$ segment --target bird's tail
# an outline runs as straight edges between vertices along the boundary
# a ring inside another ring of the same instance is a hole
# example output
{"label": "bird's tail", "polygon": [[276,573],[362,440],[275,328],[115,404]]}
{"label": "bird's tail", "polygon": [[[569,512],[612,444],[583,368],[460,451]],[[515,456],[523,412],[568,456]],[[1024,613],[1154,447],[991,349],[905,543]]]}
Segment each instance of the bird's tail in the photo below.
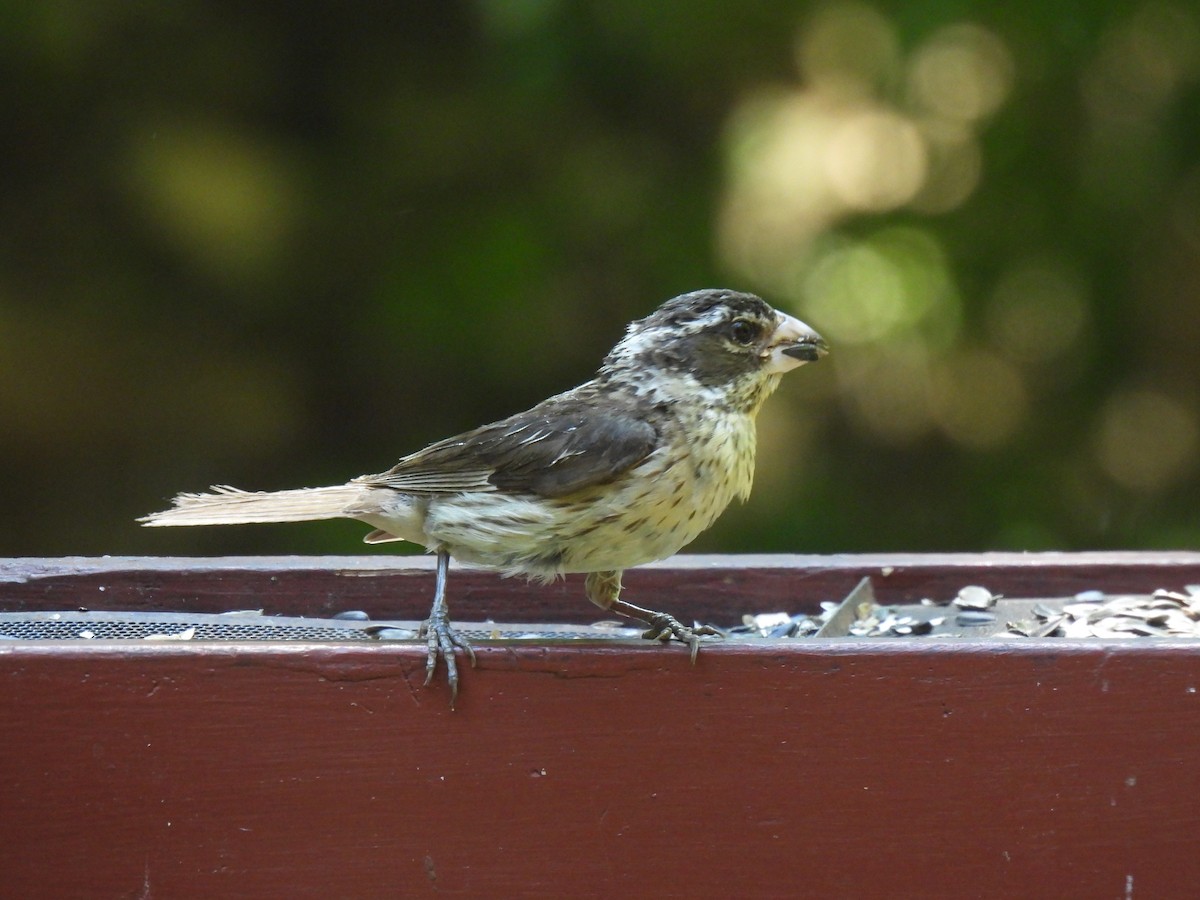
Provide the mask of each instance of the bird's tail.
{"label": "bird's tail", "polygon": [[185,493],[174,497],[172,508],[143,517],[137,520],[147,526],[179,526],[250,523],[293,522],[338,518],[364,494],[362,485],[346,484],[336,486],[267,492],[249,492],[226,486],[214,486],[209,493]]}

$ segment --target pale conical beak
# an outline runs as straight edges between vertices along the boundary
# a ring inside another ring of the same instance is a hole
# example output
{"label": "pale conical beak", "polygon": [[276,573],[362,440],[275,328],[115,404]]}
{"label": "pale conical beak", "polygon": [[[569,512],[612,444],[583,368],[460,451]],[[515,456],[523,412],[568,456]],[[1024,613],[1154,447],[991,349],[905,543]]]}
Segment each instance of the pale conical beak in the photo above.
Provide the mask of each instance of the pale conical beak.
{"label": "pale conical beak", "polygon": [[828,345],[817,332],[801,321],[784,313],[778,312],[779,322],[773,334],[767,350],[770,359],[769,368],[774,371],[781,372],[788,371],[805,363],[817,361],[828,353]]}

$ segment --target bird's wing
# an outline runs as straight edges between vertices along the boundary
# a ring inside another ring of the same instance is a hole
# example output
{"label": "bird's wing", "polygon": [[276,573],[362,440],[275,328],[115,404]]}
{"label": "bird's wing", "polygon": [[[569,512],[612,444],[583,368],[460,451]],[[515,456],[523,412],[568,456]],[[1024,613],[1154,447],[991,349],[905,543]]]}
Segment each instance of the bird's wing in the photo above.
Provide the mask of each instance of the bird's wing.
{"label": "bird's wing", "polygon": [[528,492],[547,497],[562,496],[593,485],[609,482],[647,457],[657,447],[658,430],[631,410],[606,410],[602,408],[569,406],[562,408],[535,409],[457,437],[441,441],[407,457],[383,474],[361,477],[358,482],[414,493],[478,492],[485,491]]}

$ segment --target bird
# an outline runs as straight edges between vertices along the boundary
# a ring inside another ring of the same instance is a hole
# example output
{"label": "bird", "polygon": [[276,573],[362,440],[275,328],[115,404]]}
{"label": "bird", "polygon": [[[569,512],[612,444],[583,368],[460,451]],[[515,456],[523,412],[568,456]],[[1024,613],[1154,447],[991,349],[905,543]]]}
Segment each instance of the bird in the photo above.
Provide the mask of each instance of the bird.
{"label": "bird", "polygon": [[138,519],[145,526],[182,526],[353,518],[373,527],[365,542],[408,541],[436,554],[434,600],[421,632],[427,644],[426,687],[432,683],[439,659],[444,661],[453,707],[459,686],[456,651],[475,659],[474,649],[451,625],[446,594],[450,559],[545,582],[569,573],[585,573],[585,596],[599,608],[646,623],[645,638],[686,643],[694,661],[702,636],[720,634],[709,626],[685,626],[672,615],[628,603],[620,597],[623,570],[673,555],[710,526],[735,497],[746,500],[754,478],[757,413],[786,372],[826,356],[828,345],[814,329],[755,295],[727,289],[704,289],[678,295],[630,325],[591,379],[514,415],[435,443],[401,458],[392,468],[339,485],[267,492],[217,485],[202,493],[180,493],[169,508]]}

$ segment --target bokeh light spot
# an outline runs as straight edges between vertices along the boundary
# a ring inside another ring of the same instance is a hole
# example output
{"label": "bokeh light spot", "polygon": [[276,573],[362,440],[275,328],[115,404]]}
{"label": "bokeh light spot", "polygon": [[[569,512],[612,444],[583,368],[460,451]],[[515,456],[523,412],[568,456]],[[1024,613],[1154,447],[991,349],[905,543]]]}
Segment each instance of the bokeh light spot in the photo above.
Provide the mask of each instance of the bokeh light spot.
{"label": "bokeh light spot", "polygon": [[870,352],[849,353],[838,361],[837,371],[842,390],[842,400],[851,421],[870,436],[893,445],[910,444],[925,435],[932,426],[929,399],[930,376],[928,355],[920,342],[908,341],[873,347]]}
{"label": "bokeh light spot", "polygon": [[140,132],[132,142],[126,165],[126,179],[145,214],[184,255],[214,274],[237,280],[253,279],[269,272],[286,249],[286,241],[301,214],[300,197],[292,173],[278,149],[220,125],[193,123],[165,125]]}
{"label": "bokeh light spot", "polygon": [[1078,274],[1059,260],[1043,258],[1021,261],[1003,274],[996,287],[988,311],[988,324],[995,346],[1005,355],[1024,363],[1038,363],[1050,361],[1073,349],[1079,341],[1087,318],[1086,292]]}
{"label": "bokeh light spot", "polygon": [[818,9],[801,33],[797,42],[797,58],[801,72],[808,82],[835,91],[864,94],[871,93],[893,79],[898,71],[900,58],[899,41],[893,23],[877,10],[867,4],[858,2],[837,2],[828,4]]}
{"label": "bokeh light spot", "polygon": [[1200,438],[1200,429],[1194,412],[1175,399],[1163,393],[1149,390],[1130,390],[1113,395],[1102,412],[1096,443],[1097,458],[1106,474],[1121,486],[1138,491],[1161,490],[1194,471]]}
{"label": "bokeh light spot", "polygon": [[831,340],[852,345],[877,342],[886,337],[922,328],[930,336],[951,333],[956,329],[958,314],[943,252],[936,241],[920,229],[900,226],[884,229],[864,241],[852,241],[842,238],[824,241],[800,286],[804,315],[821,323]]}
{"label": "bokeh light spot", "polygon": [[916,52],[911,62],[908,75],[910,88],[915,102],[933,114],[947,119],[970,122],[983,118],[995,112],[1010,93],[1014,76],[1013,61],[1004,43],[991,32],[972,24],[955,24],[939,30]]}
{"label": "bokeh light spot", "polygon": [[833,132],[825,148],[824,161],[828,182],[838,199],[850,210],[879,212],[899,207],[912,199],[923,185],[927,169],[926,151],[918,131],[911,121],[896,113],[884,110],[864,110],[848,116]]}
{"label": "bokeh light spot", "polygon": [[1026,417],[1028,402],[1027,393],[1019,371],[1007,360],[986,350],[967,348],[943,362],[935,374],[933,386],[933,415],[942,431],[953,441],[972,449],[985,450],[1000,446],[1012,437]]}

